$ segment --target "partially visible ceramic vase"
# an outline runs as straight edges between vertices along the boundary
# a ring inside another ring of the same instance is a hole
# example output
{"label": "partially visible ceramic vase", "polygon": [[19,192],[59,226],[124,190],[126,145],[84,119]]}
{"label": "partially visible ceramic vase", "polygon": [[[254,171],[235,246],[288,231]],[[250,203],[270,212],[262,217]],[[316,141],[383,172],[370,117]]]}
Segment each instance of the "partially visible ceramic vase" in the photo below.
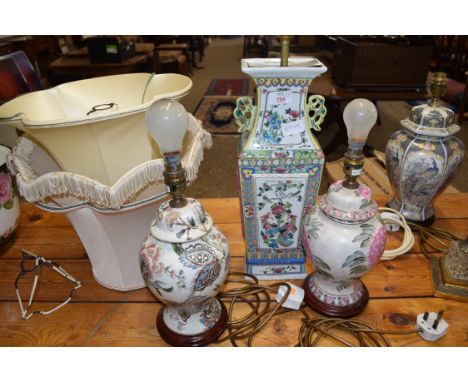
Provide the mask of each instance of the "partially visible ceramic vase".
{"label": "partially visible ceramic vase", "polygon": [[11,175],[7,165],[8,157],[11,153],[11,151],[7,146],[0,145],[0,246],[10,239],[14,233],[17,227],[20,213],[19,200],[16,194]]}
{"label": "partially visible ceramic vase", "polygon": [[444,77],[442,73],[436,75],[434,81],[440,81],[439,88],[433,89],[434,98],[430,103],[414,107],[411,111],[409,118],[402,120],[401,125],[405,128],[392,134],[386,146],[386,163],[390,180],[395,197],[389,202],[389,206],[401,212],[407,220],[423,225],[430,225],[434,220],[433,200],[449,183],[463,160],[464,154],[464,144],[454,136],[461,128],[453,123],[454,115],[453,111],[440,105],[438,97],[442,95],[444,90]]}

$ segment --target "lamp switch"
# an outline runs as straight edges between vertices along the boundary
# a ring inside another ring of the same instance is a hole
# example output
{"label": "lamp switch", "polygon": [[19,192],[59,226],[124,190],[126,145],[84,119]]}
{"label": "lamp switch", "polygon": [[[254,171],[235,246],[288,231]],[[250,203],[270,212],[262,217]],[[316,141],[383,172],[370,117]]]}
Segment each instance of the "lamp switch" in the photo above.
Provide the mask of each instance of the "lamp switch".
{"label": "lamp switch", "polygon": [[443,311],[437,313],[433,312],[426,312],[418,315],[416,322],[416,328],[422,331],[418,333],[424,340],[429,341],[435,341],[445,335],[447,331],[449,326],[446,320],[442,319]]}
{"label": "lamp switch", "polygon": [[[291,286],[290,292],[287,298],[282,305],[283,307],[296,310],[299,310],[302,302],[304,298],[304,290],[297,286],[290,283],[286,283]],[[281,285],[278,290],[276,297],[276,302],[280,302],[282,298],[286,295],[288,289],[285,285]]]}

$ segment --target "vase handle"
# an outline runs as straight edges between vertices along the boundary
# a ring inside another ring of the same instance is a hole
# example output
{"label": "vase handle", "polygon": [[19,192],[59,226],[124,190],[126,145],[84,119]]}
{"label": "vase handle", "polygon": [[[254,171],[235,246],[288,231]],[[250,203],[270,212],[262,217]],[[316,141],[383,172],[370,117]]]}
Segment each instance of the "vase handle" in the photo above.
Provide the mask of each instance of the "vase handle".
{"label": "vase handle", "polygon": [[239,127],[238,132],[241,133],[247,131],[251,129],[254,115],[254,110],[253,101],[252,97],[249,97],[241,97],[237,98],[236,103],[236,107],[233,113],[236,121],[236,123]]}
{"label": "vase handle", "polygon": [[[327,113],[327,109],[325,105],[325,100],[323,96],[319,95],[310,96],[306,105],[306,115],[308,115],[311,123],[312,128],[316,131],[321,131],[321,125]],[[313,116],[309,116],[311,111],[313,111]]]}

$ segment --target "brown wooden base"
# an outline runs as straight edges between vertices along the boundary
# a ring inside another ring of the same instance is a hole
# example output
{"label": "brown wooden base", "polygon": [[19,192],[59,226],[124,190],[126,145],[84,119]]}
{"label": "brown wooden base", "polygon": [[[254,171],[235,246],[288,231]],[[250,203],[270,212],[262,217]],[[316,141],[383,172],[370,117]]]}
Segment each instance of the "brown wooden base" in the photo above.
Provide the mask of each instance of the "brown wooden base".
{"label": "brown wooden base", "polygon": [[433,215],[433,216],[423,221],[418,221],[406,218],[406,221],[412,223],[417,224],[424,227],[428,227],[432,225],[434,223],[435,219],[435,215]]}
{"label": "brown wooden base", "polygon": [[[426,227],[430,226],[434,223],[435,219],[435,214],[429,218],[423,221],[419,221],[411,219],[405,217],[406,221],[411,223],[420,225],[421,226]],[[389,205],[389,203],[386,203],[385,206],[390,208],[394,208]]]}
{"label": "brown wooden base", "polygon": [[16,236],[17,229],[15,229],[15,231],[11,233],[8,237],[4,238],[0,238],[0,248],[5,246],[10,242],[11,242],[14,237]]}
{"label": "brown wooden base", "polygon": [[309,285],[309,281],[313,274],[310,274],[306,279],[304,283],[305,297],[305,301],[309,307],[318,313],[329,317],[348,318],[357,315],[363,311],[366,307],[368,303],[369,299],[369,295],[368,291],[366,287],[361,281],[363,289],[363,294],[359,300],[359,301],[347,306],[337,306],[328,304],[316,298],[310,290],[308,286]]}
{"label": "brown wooden base", "polygon": [[227,310],[224,304],[219,300],[221,307],[221,315],[217,323],[210,329],[200,334],[192,335],[183,335],[173,332],[165,323],[163,317],[165,306],[160,309],[157,316],[156,325],[158,331],[162,339],[172,346],[183,347],[196,347],[205,346],[213,342],[220,337],[227,325],[228,317]]}

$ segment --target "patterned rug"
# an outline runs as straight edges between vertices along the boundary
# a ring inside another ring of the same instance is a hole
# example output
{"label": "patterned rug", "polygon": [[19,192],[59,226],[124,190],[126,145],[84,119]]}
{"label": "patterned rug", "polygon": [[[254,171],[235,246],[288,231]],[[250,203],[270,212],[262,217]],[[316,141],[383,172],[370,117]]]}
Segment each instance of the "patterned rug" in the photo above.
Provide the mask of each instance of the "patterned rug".
{"label": "patterned rug", "polygon": [[206,93],[206,95],[213,96],[225,96],[223,95],[232,96],[242,96],[248,94],[249,83],[249,79],[213,79],[210,84]]}
{"label": "patterned rug", "polygon": [[236,96],[204,96],[201,100],[195,110],[194,116],[202,121],[203,128],[212,133],[219,134],[236,134],[238,127],[235,122],[233,112],[236,106]]}

